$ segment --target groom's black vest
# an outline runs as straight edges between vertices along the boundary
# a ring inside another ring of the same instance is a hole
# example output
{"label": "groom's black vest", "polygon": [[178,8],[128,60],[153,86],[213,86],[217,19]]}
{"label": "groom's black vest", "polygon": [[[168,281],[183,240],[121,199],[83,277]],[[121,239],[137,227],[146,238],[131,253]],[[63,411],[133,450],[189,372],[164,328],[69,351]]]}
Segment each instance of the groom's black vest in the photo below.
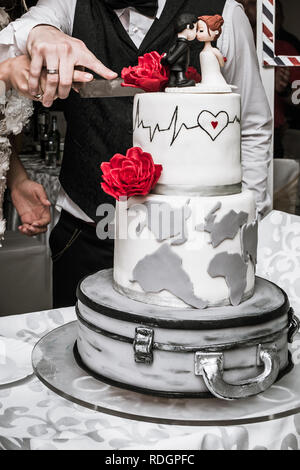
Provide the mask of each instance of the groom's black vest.
{"label": "groom's black vest", "polygon": [[[103,192],[100,186],[101,178],[100,164],[104,161],[108,161],[116,153],[125,153],[128,148],[132,147],[132,98],[83,99],[73,91],[65,104],[65,113],[68,125],[63,162],[60,178],[63,188],[72,200],[95,221],[96,209],[103,202],[114,201]],[[159,20],[155,21],[139,49],[136,47],[123,27],[115,13],[107,8],[101,0],[77,0],[73,36],[83,41],[90,50],[108,67],[119,74],[124,67],[137,65],[138,57],[150,51],[166,52],[174,40],[173,22],[178,14],[188,12],[198,16],[205,15],[222,14],[226,0],[167,0],[165,8]],[[191,45],[191,64],[199,70],[199,53],[202,47],[200,43],[196,41]]]}

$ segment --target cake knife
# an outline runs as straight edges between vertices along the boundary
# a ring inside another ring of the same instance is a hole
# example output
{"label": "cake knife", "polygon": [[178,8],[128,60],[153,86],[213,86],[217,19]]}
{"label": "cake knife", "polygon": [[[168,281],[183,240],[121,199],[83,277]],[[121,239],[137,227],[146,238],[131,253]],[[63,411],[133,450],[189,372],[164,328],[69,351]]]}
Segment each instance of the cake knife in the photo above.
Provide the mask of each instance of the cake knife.
{"label": "cake knife", "polygon": [[91,82],[83,84],[79,91],[81,98],[93,98],[126,97],[132,97],[137,94],[144,93],[144,90],[139,88],[129,87],[122,87],[121,85],[123,81],[120,77],[112,80],[100,79],[96,79]]}

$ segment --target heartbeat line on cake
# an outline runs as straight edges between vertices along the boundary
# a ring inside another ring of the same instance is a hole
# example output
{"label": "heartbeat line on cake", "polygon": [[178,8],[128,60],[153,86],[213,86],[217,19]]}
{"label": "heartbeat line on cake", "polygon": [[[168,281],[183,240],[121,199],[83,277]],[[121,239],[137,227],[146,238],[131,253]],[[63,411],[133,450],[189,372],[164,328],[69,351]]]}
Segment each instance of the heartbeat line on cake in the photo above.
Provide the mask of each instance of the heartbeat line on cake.
{"label": "heartbeat line on cake", "polygon": [[198,116],[196,125],[190,126],[184,123],[179,124],[178,119],[179,111],[179,107],[176,106],[169,125],[165,128],[161,128],[158,122],[154,127],[151,125],[147,125],[140,116],[140,102],[138,100],[134,125],[134,130],[138,128],[142,128],[149,131],[150,142],[152,143],[157,133],[172,132],[172,138],[170,146],[172,146],[180,134],[183,129],[191,130],[198,128],[202,129],[214,142],[220,134],[231,124],[237,123],[240,124],[240,119],[236,115],[231,122],[227,111],[221,111],[216,115],[207,110],[203,110]]}

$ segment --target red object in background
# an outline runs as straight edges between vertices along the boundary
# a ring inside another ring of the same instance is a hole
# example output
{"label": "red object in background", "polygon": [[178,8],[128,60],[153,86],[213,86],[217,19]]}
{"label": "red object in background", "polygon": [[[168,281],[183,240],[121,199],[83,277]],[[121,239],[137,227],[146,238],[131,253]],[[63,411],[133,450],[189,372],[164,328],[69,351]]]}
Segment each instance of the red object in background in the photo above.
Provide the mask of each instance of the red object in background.
{"label": "red object in background", "polygon": [[163,167],[154,163],[151,154],[143,152],[142,148],[134,147],[127,151],[126,156],[117,153],[109,162],[102,163],[101,168],[103,173],[102,177],[104,181],[101,185],[102,189],[108,194],[118,200],[122,197],[140,196],[144,196],[150,193],[160,178]]}
{"label": "red object in background", "polygon": [[[286,105],[285,100],[279,93],[275,93],[275,108],[274,125],[276,130],[286,125],[287,121],[286,114]],[[276,40],[276,54],[280,56],[280,55],[285,56],[298,56],[299,53],[295,47],[291,44],[286,41]],[[300,80],[300,67],[287,67],[290,72],[290,85],[296,80]]]}
{"label": "red object in background", "polygon": [[201,76],[198,72],[194,67],[190,66],[188,69],[188,71],[186,73],[186,78],[189,80],[193,80],[197,83],[200,83],[201,81]]}
{"label": "red object in background", "polygon": [[162,55],[155,51],[146,54],[138,59],[138,65],[133,67],[124,68],[122,71],[121,76],[124,80],[122,86],[126,87],[130,86],[131,87],[140,88],[147,92],[156,92],[163,91],[169,80],[169,71],[161,63]]}

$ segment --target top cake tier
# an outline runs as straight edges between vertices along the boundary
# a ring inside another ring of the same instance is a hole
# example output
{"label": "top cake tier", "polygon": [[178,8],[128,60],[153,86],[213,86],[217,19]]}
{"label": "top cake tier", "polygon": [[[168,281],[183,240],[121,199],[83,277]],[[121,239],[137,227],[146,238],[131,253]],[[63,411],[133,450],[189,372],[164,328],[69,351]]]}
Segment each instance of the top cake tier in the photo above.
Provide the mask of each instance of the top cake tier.
{"label": "top cake tier", "polygon": [[242,172],[241,165],[241,112],[240,95],[232,93],[220,94],[179,93],[146,93],[135,96],[133,118],[134,127],[133,142],[134,146],[141,147],[143,151],[151,153],[155,163],[163,165],[163,172],[158,184],[154,190],[155,194],[185,194],[203,196],[219,196],[239,193],[241,189]]}

